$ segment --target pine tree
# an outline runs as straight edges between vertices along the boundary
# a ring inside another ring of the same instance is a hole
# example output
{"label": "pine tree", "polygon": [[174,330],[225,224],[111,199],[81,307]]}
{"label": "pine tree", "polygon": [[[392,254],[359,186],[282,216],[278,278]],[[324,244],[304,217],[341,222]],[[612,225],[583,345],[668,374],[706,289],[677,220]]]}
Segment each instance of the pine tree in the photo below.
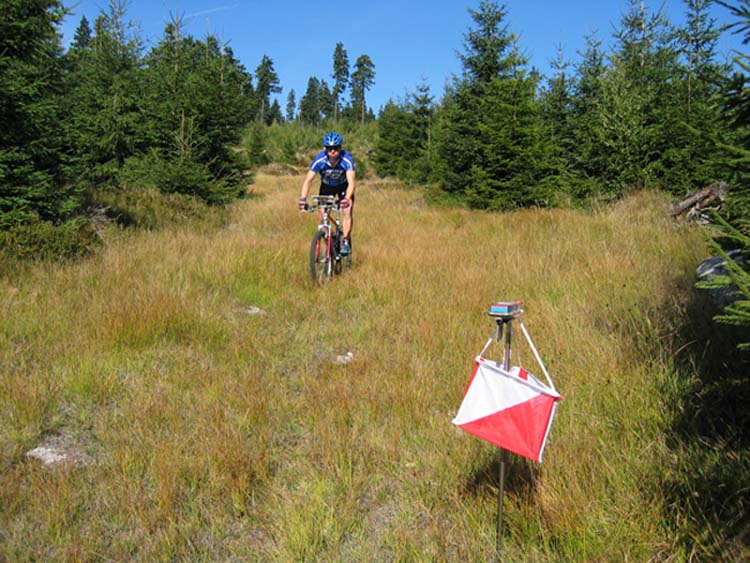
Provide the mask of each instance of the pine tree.
{"label": "pine tree", "polygon": [[374,84],[375,73],[374,64],[368,55],[362,55],[357,58],[351,77],[352,106],[359,111],[362,125],[364,123],[367,109],[366,100],[366,93]]}
{"label": "pine tree", "polygon": [[342,93],[345,92],[349,82],[349,64],[348,55],[341,42],[337,42],[333,56],[333,72],[331,76],[334,80],[334,85],[332,90],[333,112],[333,116],[334,124],[338,119]]}
{"label": "pine tree", "polygon": [[282,89],[279,84],[279,79],[274,69],[273,62],[268,56],[264,55],[255,72],[256,80],[256,93],[260,101],[260,113],[259,118],[261,123],[270,124],[273,118],[267,115],[267,111],[270,107],[270,95],[273,93],[280,93]]}
{"label": "pine tree", "polygon": [[287,98],[286,109],[286,120],[288,123],[292,123],[295,121],[296,113],[296,94],[294,89],[291,89],[288,94]]}

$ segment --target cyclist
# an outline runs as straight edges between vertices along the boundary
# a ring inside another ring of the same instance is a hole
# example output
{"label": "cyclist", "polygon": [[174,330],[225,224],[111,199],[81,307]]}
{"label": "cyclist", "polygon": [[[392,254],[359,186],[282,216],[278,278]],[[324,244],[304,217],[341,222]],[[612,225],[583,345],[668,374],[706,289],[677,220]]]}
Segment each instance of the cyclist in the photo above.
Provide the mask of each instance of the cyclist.
{"label": "cyclist", "polygon": [[353,221],[352,213],[354,201],[355,179],[355,166],[354,159],[348,151],[342,149],[343,138],[338,132],[328,132],[323,137],[323,150],[314,157],[302,185],[298,206],[302,211],[306,208],[309,189],[314,178],[319,173],[321,177],[321,182],[319,195],[337,196],[343,216],[343,240],[341,246],[341,254],[347,254],[351,253],[350,239]]}

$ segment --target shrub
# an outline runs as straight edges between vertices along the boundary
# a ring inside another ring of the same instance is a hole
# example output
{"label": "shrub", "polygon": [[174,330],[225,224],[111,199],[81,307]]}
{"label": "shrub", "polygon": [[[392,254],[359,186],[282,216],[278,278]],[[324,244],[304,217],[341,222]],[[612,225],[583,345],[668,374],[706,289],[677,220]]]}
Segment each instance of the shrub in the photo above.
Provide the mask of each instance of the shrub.
{"label": "shrub", "polygon": [[20,259],[53,260],[78,258],[91,254],[101,243],[101,239],[89,220],[81,216],[57,226],[50,222],[39,220],[14,226],[3,232],[0,236],[0,249],[5,257]]}
{"label": "shrub", "polygon": [[207,222],[214,225],[222,225],[226,214],[223,208],[216,206],[210,206],[199,199],[184,194],[174,193],[162,193],[154,187],[148,188],[138,187],[122,190],[96,193],[95,198],[97,203],[105,208],[107,217],[123,227],[135,227],[150,230],[157,230],[173,224],[189,221]]}
{"label": "shrub", "polygon": [[127,160],[120,174],[120,181],[124,188],[142,187],[147,188],[154,188],[165,194],[182,194],[196,197],[210,204],[223,205],[241,196],[243,189],[238,171],[216,178],[207,165],[185,158],[165,158],[155,152],[144,156],[134,157]]}

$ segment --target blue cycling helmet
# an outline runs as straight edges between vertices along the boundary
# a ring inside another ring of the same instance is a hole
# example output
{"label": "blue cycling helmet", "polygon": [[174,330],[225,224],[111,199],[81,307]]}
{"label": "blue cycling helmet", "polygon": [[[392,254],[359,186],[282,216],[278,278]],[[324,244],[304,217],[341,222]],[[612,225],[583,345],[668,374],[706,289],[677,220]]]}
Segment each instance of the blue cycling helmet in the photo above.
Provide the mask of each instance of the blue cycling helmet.
{"label": "blue cycling helmet", "polygon": [[341,146],[343,143],[343,137],[339,133],[335,132],[328,132],[323,137],[323,146],[328,147]]}

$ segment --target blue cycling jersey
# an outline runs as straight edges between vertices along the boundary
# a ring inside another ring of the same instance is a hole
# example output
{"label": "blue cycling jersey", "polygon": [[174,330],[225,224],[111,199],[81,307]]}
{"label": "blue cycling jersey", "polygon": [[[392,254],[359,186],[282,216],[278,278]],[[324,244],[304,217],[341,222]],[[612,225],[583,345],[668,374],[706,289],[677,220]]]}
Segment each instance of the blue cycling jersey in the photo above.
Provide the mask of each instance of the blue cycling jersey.
{"label": "blue cycling jersey", "polygon": [[350,153],[344,150],[340,151],[339,162],[332,166],[324,149],[314,158],[310,166],[310,170],[320,174],[322,185],[334,188],[340,187],[345,188],[348,184],[346,176],[346,172],[355,170],[355,165],[354,160]]}

